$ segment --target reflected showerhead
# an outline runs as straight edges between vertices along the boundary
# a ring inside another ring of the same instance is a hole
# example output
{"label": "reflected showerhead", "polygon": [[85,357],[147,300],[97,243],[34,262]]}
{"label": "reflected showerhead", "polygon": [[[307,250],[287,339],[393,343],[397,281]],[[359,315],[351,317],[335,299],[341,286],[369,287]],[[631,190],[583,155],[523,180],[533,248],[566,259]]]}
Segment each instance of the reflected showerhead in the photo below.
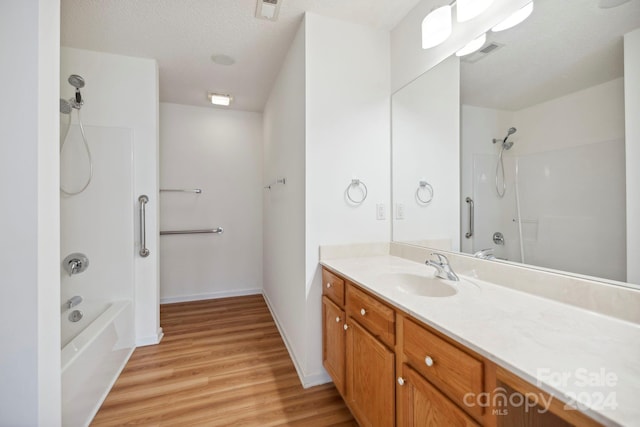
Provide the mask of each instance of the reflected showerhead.
{"label": "reflected showerhead", "polygon": [[83,88],[85,86],[85,82],[83,78],[82,77],[78,75],[73,74],[69,76],[68,81],[69,83],[77,89]]}
{"label": "reflected showerhead", "polygon": [[68,100],[60,99],[60,113],[65,114],[70,114],[72,109],[72,107]]}

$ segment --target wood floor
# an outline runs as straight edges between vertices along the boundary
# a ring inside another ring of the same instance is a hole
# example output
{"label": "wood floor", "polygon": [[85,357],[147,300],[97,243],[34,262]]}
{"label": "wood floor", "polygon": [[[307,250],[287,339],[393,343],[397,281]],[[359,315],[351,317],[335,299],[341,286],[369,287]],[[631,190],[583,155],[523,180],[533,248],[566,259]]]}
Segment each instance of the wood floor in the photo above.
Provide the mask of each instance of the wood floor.
{"label": "wood floor", "polygon": [[292,362],[262,296],[252,296],[164,305],[160,308],[161,322],[165,335],[160,345],[137,348],[93,421],[92,426],[119,426],[123,425],[172,426],[358,426],[332,383],[307,389],[302,388]]}

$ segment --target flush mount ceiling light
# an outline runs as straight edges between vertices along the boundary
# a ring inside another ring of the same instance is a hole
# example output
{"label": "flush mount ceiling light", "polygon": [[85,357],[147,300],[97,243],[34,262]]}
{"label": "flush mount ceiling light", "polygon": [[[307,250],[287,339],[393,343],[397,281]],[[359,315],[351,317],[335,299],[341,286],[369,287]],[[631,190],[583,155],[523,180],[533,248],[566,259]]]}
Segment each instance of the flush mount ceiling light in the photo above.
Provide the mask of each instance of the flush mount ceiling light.
{"label": "flush mount ceiling light", "polygon": [[229,95],[220,94],[214,93],[209,92],[207,96],[211,103],[215,105],[228,106],[229,106],[231,101],[232,101],[232,97]]}
{"label": "flush mount ceiling light", "polygon": [[456,56],[464,56],[472,53],[478,50],[485,44],[486,40],[486,33],[483,34],[470,42],[465,46],[461,49],[456,52]]}
{"label": "flush mount ceiling light", "polygon": [[422,23],[422,48],[427,49],[438,45],[445,41],[450,36],[452,31],[451,12],[451,6],[447,5],[436,9],[429,13],[424,19]]}
{"label": "flush mount ceiling light", "polygon": [[494,0],[457,0],[456,4],[457,22],[464,22],[472,19],[479,15],[491,6]]}
{"label": "flush mount ceiling light", "polygon": [[234,64],[236,60],[232,57],[224,54],[215,54],[211,56],[211,60],[215,63],[219,65],[229,66]]}
{"label": "flush mount ceiling light", "polygon": [[525,20],[532,13],[533,9],[533,1],[532,1],[514,13],[506,19],[497,25],[492,28],[492,32],[497,32],[505,30],[513,27],[519,24]]}
{"label": "flush mount ceiling light", "polygon": [[256,13],[256,18],[274,21],[277,20],[281,4],[283,0],[257,0]]}

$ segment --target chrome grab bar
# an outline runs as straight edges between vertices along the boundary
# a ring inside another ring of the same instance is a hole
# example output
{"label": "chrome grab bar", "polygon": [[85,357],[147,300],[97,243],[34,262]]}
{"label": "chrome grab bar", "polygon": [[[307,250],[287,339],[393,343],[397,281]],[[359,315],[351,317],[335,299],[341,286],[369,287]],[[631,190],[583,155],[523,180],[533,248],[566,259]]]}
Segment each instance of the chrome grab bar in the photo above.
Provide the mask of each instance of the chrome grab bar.
{"label": "chrome grab bar", "polygon": [[466,238],[470,238],[473,236],[474,232],[474,204],[473,200],[469,197],[467,197],[465,201],[469,204],[469,230],[465,235]]}
{"label": "chrome grab bar", "polygon": [[146,205],[149,200],[148,196],[144,195],[140,195],[138,199],[140,206],[139,210],[140,218],[140,237],[141,247],[139,253],[141,257],[145,257],[149,256],[150,252],[146,245]]}
{"label": "chrome grab bar", "polygon": [[158,191],[163,192],[180,192],[193,193],[200,194],[202,193],[202,189],[196,188],[194,189],[161,189]]}
{"label": "chrome grab bar", "polygon": [[218,227],[215,229],[209,229],[191,230],[187,230],[165,231],[160,231],[160,235],[168,235],[191,234],[222,234],[224,231],[222,227]]}

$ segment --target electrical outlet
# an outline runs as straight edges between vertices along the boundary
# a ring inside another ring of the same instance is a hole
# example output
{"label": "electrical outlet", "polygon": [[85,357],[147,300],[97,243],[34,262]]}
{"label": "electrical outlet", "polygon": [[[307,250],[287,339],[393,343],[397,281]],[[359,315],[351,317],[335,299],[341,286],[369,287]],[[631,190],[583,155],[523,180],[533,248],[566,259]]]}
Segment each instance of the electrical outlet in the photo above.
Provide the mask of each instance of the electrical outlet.
{"label": "electrical outlet", "polygon": [[380,204],[376,204],[376,214],[377,220],[385,220],[386,218],[385,206],[384,203],[378,203]]}
{"label": "electrical outlet", "polygon": [[397,203],[396,206],[396,219],[399,220],[403,220],[405,216],[404,208],[404,204],[402,203]]}

